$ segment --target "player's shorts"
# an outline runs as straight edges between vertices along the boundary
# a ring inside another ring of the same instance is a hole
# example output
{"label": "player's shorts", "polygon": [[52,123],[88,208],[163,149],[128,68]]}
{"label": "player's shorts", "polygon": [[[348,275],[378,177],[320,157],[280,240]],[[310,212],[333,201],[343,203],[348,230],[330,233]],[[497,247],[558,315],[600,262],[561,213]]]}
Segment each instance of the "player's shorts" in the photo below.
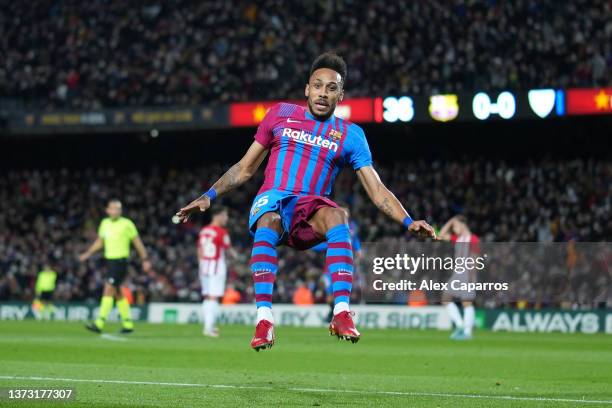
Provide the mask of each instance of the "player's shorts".
{"label": "player's shorts", "polygon": [[458,286],[464,283],[476,283],[476,275],[475,271],[466,270],[462,273],[453,272],[450,279],[448,281],[449,286],[448,295],[454,299],[452,300],[467,301],[472,301],[475,299],[476,293],[475,291],[459,290],[452,289],[451,283],[455,280],[454,285]]}
{"label": "player's shorts", "polygon": [[201,292],[203,296],[223,297],[225,290],[227,272],[227,268],[222,264],[211,273],[210,262],[218,262],[216,261],[203,261],[201,260],[199,264],[201,288]]}
{"label": "player's shorts", "polygon": [[251,234],[255,234],[257,222],[262,215],[268,212],[276,212],[281,216],[281,220],[283,231],[280,242],[298,250],[305,250],[325,240],[325,236],[319,236],[310,225],[308,221],[320,208],[327,207],[338,208],[338,205],[330,199],[320,196],[312,195],[297,195],[276,190],[268,190],[255,197],[250,212],[249,223],[249,227]]}
{"label": "player's shorts", "polygon": [[127,271],[128,261],[126,257],[121,259],[106,259],[106,263],[107,267],[106,276],[105,282],[109,284],[118,288],[122,285],[127,275]]}
{"label": "player's shorts", "polygon": [[39,297],[40,300],[43,301],[49,302],[50,301],[53,299],[53,291],[41,291]]}

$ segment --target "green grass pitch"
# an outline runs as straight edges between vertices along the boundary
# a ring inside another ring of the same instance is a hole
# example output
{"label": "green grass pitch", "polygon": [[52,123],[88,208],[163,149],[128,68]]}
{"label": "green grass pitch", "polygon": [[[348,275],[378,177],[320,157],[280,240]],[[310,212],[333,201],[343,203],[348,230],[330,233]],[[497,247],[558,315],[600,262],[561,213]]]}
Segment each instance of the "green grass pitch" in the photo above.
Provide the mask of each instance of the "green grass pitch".
{"label": "green grass pitch", "polygon": [[[204,338],[198,325],[137,325],[135,333],[126,337],[115,335],[104,338],[86,331],[80,323],[2,321],[0,325],[0,388],[51,388],[70,387],[76,389],[76,400],[64,402],[32,402],[0,400],[0,406],[29,407],[142,407],[265,406],[269,407],[290,406],[497,407],[579,407],[612,406],[612,337],[604,335],[501,333],[477,332],[475,341],[461,343],[451,342],[446,331],[364,330],[362,340],[356,344],[341,342],[329,336],[325,329],[277,327],[277,344],[272,349],[257,353],[248,348],[253,328],[240,326],[221,327],[222,337],[218,339]],[[109,334],[119,328],[111,325]]]}

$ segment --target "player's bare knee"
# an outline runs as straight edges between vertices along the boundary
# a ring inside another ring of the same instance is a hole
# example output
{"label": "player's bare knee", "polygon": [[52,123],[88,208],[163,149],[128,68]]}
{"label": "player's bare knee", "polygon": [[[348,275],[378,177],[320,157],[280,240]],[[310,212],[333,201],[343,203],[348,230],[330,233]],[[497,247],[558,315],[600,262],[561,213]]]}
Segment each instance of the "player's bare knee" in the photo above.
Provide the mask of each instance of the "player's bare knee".
{"label": "player's bare knee", "polygon": [[278,232],[281,230],[281,218],[279,214],[273,212],[269,212],[261,216],[257,223],[257,227],[260,228],[264,227],[265,228],[269,228],[274,230]]}
{"label": "player's bare knee", "polygon": [[348,218],[346,213],[343,209],[339,208],[330,208],[332,207],[326,209],[323,220],[324,220],[325,228],[328,230],[338,225],[348,224]]}
{"label": "player's bare knee", "polygon": [[345,211],[339,208],[325,207],[318,210],[315,214],[309,221],[310,224],[318,235],[324,236],[329,229],[342,224],[348,225],[348,217]]}

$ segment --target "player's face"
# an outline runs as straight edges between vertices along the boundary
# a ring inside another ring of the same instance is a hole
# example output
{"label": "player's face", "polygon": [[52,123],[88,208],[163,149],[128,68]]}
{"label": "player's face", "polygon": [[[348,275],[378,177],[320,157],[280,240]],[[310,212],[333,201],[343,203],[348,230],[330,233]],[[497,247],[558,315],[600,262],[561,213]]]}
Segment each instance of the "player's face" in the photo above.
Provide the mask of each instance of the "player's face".
{"label": "player's face", "polygon": [[120,217],[122,212],[122,207],[121,203],[117,202],[110,202],[107,206],[106,211],[108,216],[114,219]]}
{"label": "player's face", "polygon": [[311,114],[316,118],[320,120],[325,120],[331,116],[335,110],[337,104],[342,101],[343,95],[343,88],[342,79],[339,73],[333,70],[326,68],[320,68],[313,72],[305,89],[305,95],[308,101],[308,107]]}

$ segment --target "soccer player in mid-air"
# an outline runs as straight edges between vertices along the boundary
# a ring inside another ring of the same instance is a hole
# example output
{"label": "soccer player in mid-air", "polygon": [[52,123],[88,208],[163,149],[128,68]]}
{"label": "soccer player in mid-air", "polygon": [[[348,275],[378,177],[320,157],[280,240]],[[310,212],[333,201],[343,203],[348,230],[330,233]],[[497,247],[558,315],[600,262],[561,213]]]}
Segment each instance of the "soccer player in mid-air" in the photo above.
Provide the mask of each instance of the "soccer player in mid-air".
{"label": "soccer player in mid-air", "polygon": [[307,107],[281,102],[269,110],[257,130],[254,141],[242,159],[228,170],[206,193],[178,211],[176,215],[180,221],[186,222],[191,213],[207,210],[216,197],[238,187],[250,179],[269,153],[264,182],[253,202],[250,212],[249,227],[254,236],[251,264],[257,310],[257,326],[250,346],[256,350],[272,347],[275,340],[271,307],[273,287],[278,266],[276,246],[282,243],[299,250],[305,250],[323,241],[327,241],[326,268],[331,274],[334,299],[334,316],[329,326],[330,334],[355,343],[361,336],[354,324],[349,307],[349,300],[352,287],[353,258],[347,213],[329,198],[335,178],[344,165],[350,165],[356,172],[369,197],[380,210],[418,236],[435,238],[435,231],[423,220],[413,221],[396,197],[383,184],[373,166],[371,154],[363,130],[355,124],[334,116],[335,107],[343,100],[347,69],[344,60],[337,54],[329,52],[321,55],[313,62],[305,89]]}

